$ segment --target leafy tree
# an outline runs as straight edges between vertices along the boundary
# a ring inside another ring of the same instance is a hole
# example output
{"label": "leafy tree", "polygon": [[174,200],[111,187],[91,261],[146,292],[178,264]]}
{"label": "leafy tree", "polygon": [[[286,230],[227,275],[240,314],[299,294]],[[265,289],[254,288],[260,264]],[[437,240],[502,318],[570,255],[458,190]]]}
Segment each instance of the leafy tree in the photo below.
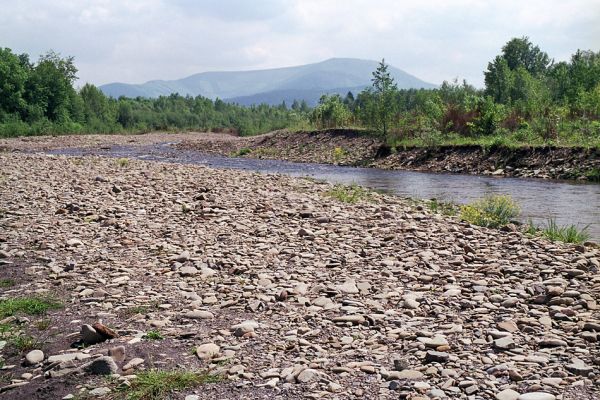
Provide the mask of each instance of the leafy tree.
{"label": "leafy tree", "polygon": [[524,98],[514,95],[519,89],[519,82],[514,81],[523,77],[525,73],[536,79],[542,79],[551,63],[549,56],[531,43],[527,37],[521,38],[512,38],[502,49],[502,54],[498,56],[491,62],[488,65],[487,71],[484,72],[486,89],[486,94],[490,96],[497,102],[504,104],[509,104],[513,101]]}
{"label": "leafy tree", "polygon": [[28,70],[24,65],[20,57],[12,53],[11,49],[5,48],[0,48],[0,118],[2,113],[10,114],[23,112],[26,105],[24,97],[25,88],[25,84],[27,80]]}
{"label": "leafy tree", "polygon": [[372,99],[374,102],[372,115],[374,119],[372,122],[377,129],[381,132],[383,136],[387,135],[389,128],[392,124],[393,119],[396,109],[396,103],[393,101],[398,90],[396,85],[388,70],[388,66],[383,58],[375,72],[373,72],[372,85],[371,91],[373,95]]}
{"label": "leafy tree", "polygon": [[311,119],[319,128],[327,128],[338,127],[347,125],[350,120],[351,114],[339,95],[324,95],[320,98],[319,105],[312,112]]}

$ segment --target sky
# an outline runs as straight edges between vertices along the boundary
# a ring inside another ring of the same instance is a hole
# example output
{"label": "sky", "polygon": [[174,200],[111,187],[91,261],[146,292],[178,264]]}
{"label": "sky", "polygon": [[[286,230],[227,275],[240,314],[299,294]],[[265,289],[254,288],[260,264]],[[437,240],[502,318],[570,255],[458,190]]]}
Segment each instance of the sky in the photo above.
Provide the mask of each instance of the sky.
{"label": "sky", "polygon": [[7,47],[18,53],[28,53],[34,59],[51,49],[65,56],[73,56],[79,71],[79,86],[86,82],[99,85],[111,82],[141,83],[152,79],[178,79],[199,72],[219,70],[247,70],[290,66],[322,61],[334,57],[349,57],[378,60],[385,58],[386,62],[426,81],[438,84],[445,80],[464,79],[478,87],[483,86],[483,74],[488,62],[500,52],[503,45],[512,38],[526,36],[557,61],[566,60],[578,49],[600,50],[600,0],[504,0],[500,1],[466,0],[429,0],[411,1],[389,0],[163,0],[0,0],[0,47]]}

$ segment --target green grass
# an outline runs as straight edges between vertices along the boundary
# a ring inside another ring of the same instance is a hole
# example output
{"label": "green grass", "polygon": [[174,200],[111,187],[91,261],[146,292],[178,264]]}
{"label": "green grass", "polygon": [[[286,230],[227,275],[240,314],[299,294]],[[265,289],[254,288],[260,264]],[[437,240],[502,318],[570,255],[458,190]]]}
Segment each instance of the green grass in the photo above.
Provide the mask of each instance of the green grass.
{"label": "green grass", "polygon": [[44,315],[48,310],[61,308],[61,305],[58,301],[46,298],[36,297],[25,297],[23,298],[16,298],[0,300],[0,318],[5,318],[19,313],[29,315]]}
{"label": "green grass", "polygon": [[342,202],[347,203],[354,204],[360,201],[372,201],[372,193],[368,190],[355,184],[349,185],[345,185],[337,184],[339,185],[334,185],[334,187],[326,192],[325,195],[336,199]]}
{"label": "green grass", "polygon": [[41,348],[42,343],[37,339],[29,335],[18,335],[10,338],[9,343],[17,350],[22,353],[27,352],[31,350]]}
{"label": "green grass", "polygon": [[436,199],[431,199],[427,204],[427,206],[431,212],[448,216],[453,216],[457,215],[457,211],[458,209],[457,205],[449,202],[443,202]]}
{"label": "green grass", "polygon": [[15,286],[15,281],[11,279],[0,279],[0,288],[6,288]]}
{"label": "green grass", "polygon": [[594,182],[600,182],[600,168],[593,168],[592,170],[586,171],[585,176],[589,181]]}
{"label": "green grass", "polygon": [[253,151],[249,148],[241,148],[236,152],[232,153],[232,157],[239,157],[247,155],[251,153]]}
{"label": "green grass", "polygon": [[496,228],[507,225],[513,219],[519,215],[520,209],[517,203],[513,201],[510,196],[496,195],[490,195],[467,205],[462,206],[460,214],[461,219],[471,224],[485,227]]}
{"label": "green grass", "polygon": [[558,241],[566,243],[582,243],[590,239],[591,235],[587,231],[588,227],[587,226],[580,230],[576,225],[559,226],[554,219],[549,219],[545,227],[541,228],[541,234],[548,239],[554,241]]}
{"label": "green grass", "polygon": [[132,381],[130,386],[120,389],[118,399],[129,400],[161,400],[171,398],[168,396],[175,392],[192,388],[207,384],[220,382],[222,378],[217,375],[211,375],[199,372],[183,371],[174,370],[170,371],[152,370],[139,372],[136,378]]}
{"label": "green grass", "polygon": [[340,147],[335,147],[332,154],[333,155],[334,161],[335,163],[339,163],[347,154],[347,151]]}
{"label": "green grass", "polygon": [[151,330],[153,331],[148,331],[143,337],[144,339],[151,340],[162,340],[165,338],[164,337],[160,332],[156,330]]}

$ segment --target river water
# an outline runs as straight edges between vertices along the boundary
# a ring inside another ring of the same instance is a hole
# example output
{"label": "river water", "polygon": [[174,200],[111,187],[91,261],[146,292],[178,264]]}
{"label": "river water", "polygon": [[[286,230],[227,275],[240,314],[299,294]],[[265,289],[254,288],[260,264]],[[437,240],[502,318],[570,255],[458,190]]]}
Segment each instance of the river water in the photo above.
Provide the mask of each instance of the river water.
{"label": "river water", "polygon": [[480,198],[489,194],[502,194],[509,195],[518,202],[522,210],[521,221],[526,222],[531,220],[537,225],[544,225],[550,218],[554,218],[559,225],[573,224],[581,228],[587,227],[593,241],[600,241],[600,184],[580,183],[569,181],[551,181],[536,179],[510,178],[406,171],[394,171],[369,168],[344,167],[331,165],[304,163],[295,163],[276,160],[263,160],[244,158],[232,158],[204,154],[189,150],[175,149],[170,142],[164,144],[144,146],[115,146],[103,149],[70,148],[48,151],[52,154],[77,155],[93,154],[114,157],[123,157],[189,164],[198,164],[218,168],[227,168],[310,177],[336,183],[350,184],[354,183],[400,196],[424,199],[437,199],[441,201],[450,201],[463,204]]}

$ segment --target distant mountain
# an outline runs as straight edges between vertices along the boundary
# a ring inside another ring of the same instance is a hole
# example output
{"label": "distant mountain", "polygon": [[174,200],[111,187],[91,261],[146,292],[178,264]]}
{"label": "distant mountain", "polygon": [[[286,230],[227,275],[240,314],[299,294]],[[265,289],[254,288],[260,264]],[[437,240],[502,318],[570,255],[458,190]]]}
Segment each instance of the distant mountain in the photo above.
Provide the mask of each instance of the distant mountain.
{"label": "distant mountain", "polygon": [[[305,100],[310,105],[314,105],[323,93],[338,93],[344,95],[349,91],[356,93],[371,84],[372,72],[379,66],[377,61],[343,58],[334,58],[322,62],[300,66],[263,70],[219,72],[206,72],[193,75],[182,79],[169,81],[157,80],[139,84],[112,83],[99,87],[106,95],[114,97],[155,97],[176,93],[195,96],[200,95],[213,99],[219,98],[245,105],[265,103],[270,104],[279,104],[284,100],[289,106],[294,99]],[[437,87],[397,68],[390,66],[389,71],[399,88],[432,88]]]}

